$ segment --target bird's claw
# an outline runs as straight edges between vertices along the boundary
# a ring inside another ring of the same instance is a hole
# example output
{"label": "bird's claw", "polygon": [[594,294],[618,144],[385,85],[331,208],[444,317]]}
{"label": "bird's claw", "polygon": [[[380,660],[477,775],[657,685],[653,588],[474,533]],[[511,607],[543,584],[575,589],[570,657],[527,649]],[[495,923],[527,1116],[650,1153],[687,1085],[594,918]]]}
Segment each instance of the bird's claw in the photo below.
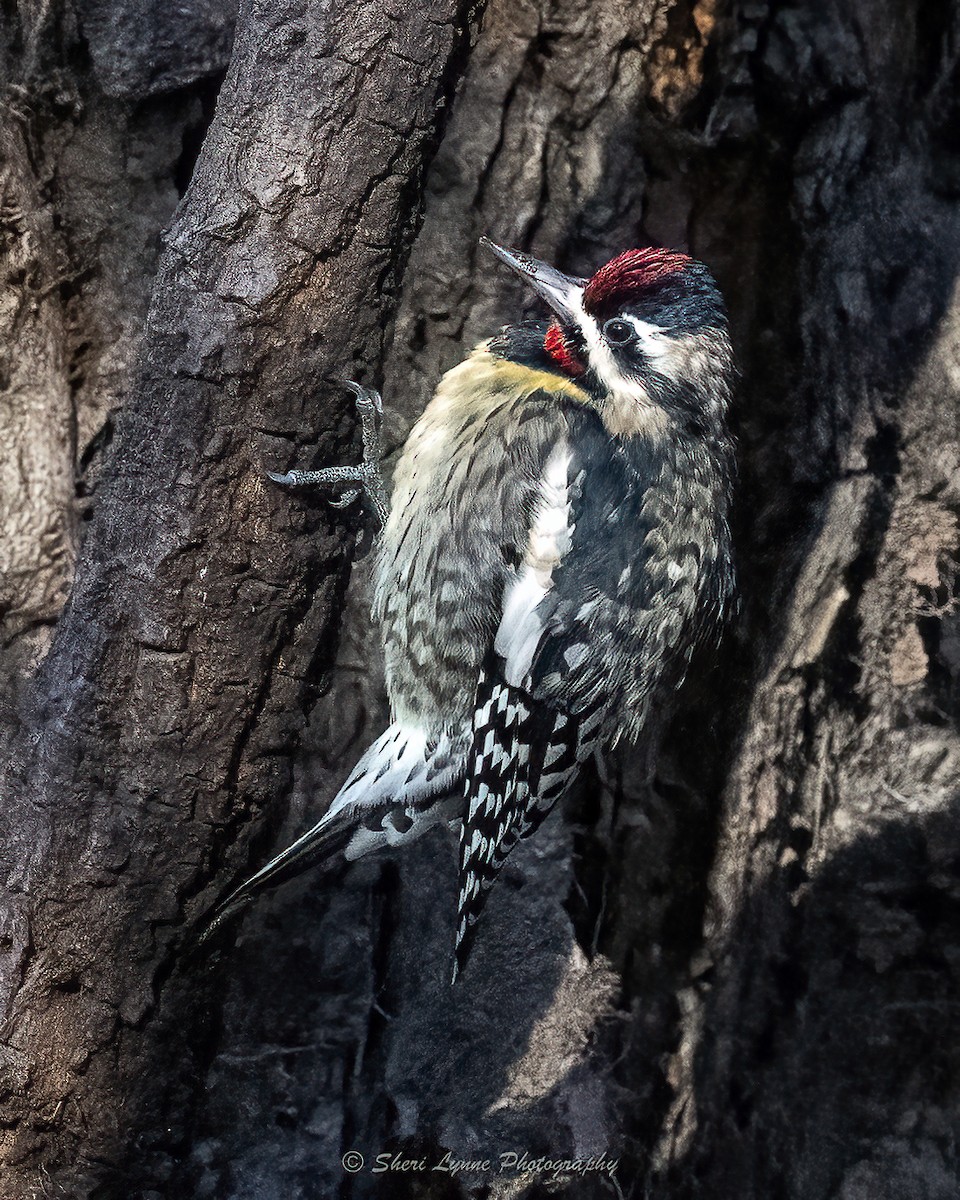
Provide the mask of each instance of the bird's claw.
{"label": "bird's claw", "polygon": [[363,494],[361,489],[352,489],[337,499],[332,498],[327,501],[331,506],[340,509],[347,507],[358,499]]}
{"label": "bird's claw", "polygon": [[365,388],[354,381],[345,380],[344,384],[356,395],[356,405],[361,421],[363,456],[362,463],[352,467],[334,467],[311,471],[292,470],[285,473],[266,472],[272,481],[285,486],[347,484],[360,484],[328,502],[335,508],[345,508],[366,493],[382,527],[389,517],[389,505],[380,467],[382,454],[380,438],[379,421],[383,411],[382,398],[376,390]]}
{"label": "bird's claw", "polygon": [[344,385],[356,395],[356,406],[360,412],[370,411],[382,416],[383,410],[382,398],[379,392],[374,389],[368,389],[351,380],[343,380]]}

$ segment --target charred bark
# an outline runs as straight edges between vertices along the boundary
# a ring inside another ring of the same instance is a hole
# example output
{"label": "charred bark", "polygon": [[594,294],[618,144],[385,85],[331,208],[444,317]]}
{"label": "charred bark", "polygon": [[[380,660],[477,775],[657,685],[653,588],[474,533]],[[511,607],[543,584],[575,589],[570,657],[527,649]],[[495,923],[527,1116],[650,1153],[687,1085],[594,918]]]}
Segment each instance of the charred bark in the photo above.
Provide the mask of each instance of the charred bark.
{"label": "charred bark", "polygon": [[[175,19],[138,11],[143,37],[111,33],[121,6],[89,1],[54,24],[12,23],[4,54],[19,72],[2,135],[8,194],[12,351],[3,381],[17,417],[0,434],[44,451],[17,475],[26,535],[6,588],[9,664],[29,680],[11,706],[12,773],[4,791],[3,1195],[28,1195],[48,1171],[63,1196],[161,1194],[219,1197],[618,1195],[735,1200],[946,1200],[960,1190],[956,1150],[958,639],[960,150],[957,145],[957,14],[923,3],[813,4],[491,0],[468,57],[464,12],[449,0],[426,7],[245,5],[228,71],[229,10],[198,4]],[[347,456],[352,416],[336,377],[383,378],[389,442],[398,447],[442,372],[527,300],[476,255],[481,232],[584,273],[624,246],[651,240],[688,248],[712,266],[728,298],[744,378],[736,415],[741,451],[738,539],[744,605],[719,662],[691,681],[651,777],[639,755],[617,764],[617,786],[590,785],[510,859],[463,980],[447,988],[455,890],[455,854],[441,831],[392,861],[359,863],[335,890],[307,878],[260,903],[218,963],[183,956],[188,936],[227,886],[315,817],[386,716],[377,642],[368,624],[365,561],[348,576],[356,526],[312,496],[273,493],[260,471]],[[501,1153],[620,1159],[617,1175],[499,1172]],[[491,1170],[370,1174],[379,1152],[414,1160],[491,1159]],[[187,189],[155,265],[144,236],[172,214],[177,182]],[[72,480],[97,468],[119,401],[124,405],[99,488]],[[430,170],[440,112],[464,75]],[[368,1160],[357,1175],[340,1166],[347,1149]],[[121,219],[104,219],[111,182]]]}
{"label": "charred bark", "polygon": [[[468,13],[444,0],[409,12],[359,5],[332,15],[319,7],[250,3],[241,9],[230,65],[184,199],[166,230],[130,392],[54,643],[21,696],[4,794],[3,1093],[3,1193],[28,1196],[47,1179],[65,1195],[130,1195],[136,1185],[163,1188],[186,1141],[218,984],[184,956],[185,935],[214,898],[203,891],[221,872],[244,870],[252,834],[270,827],[250,818],[278,811],[302,714],[330,646],[355,534],[320,503],[300,503],[272,488],[263,474],[298,457],[343,455],[352,414],[337,378],[371,371],[413,230],[418,181],[462,57]],[[139,84],[138,102],[157,86],[158,46],[190,37],[196,22],[220,15],[215,44],[228,39],[224,12],[179,10],[184,24],[167,29],[151,7],[97,5],[80,14],[88,38],[115,32],[109,44],[68,42],[65,59],[90,49],[94,66],[76,83],[100,95]],[[9,59],[54,35],[23,17]],[[88,133],[101,171],[118,131],[102,138]],[[43,300],[27,290],[26,307],[35,324],[50,323]],[[121,19],[141,22],[151,37],[126,42]],[[158,86],[173,88],[195,65],[187,57]],[[63,387],[51,388],[51,423],[62,422]],[[52,120],[50,110],[23,120],[31,135]],[[20,234],[40,260],[47,252],[28,228]],[[34,219],[66,220],[54,201]],[[37,345],[35,362],[46,364],[46,345]]]}

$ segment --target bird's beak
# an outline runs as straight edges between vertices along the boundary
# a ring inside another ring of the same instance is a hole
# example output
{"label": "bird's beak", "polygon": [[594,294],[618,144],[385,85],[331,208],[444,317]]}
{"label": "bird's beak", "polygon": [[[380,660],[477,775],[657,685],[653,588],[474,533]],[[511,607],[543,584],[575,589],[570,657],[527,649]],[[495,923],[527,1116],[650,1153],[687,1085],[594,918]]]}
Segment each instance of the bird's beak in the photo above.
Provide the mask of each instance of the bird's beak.
{"label": "bird's beak", "polygon": [[523,253],[502,247],[483,235],[479,241],[528,283],[547,303],[564,323],[571,324],[576,322],[579,306],[586,280],[568,276],[545,263]]}

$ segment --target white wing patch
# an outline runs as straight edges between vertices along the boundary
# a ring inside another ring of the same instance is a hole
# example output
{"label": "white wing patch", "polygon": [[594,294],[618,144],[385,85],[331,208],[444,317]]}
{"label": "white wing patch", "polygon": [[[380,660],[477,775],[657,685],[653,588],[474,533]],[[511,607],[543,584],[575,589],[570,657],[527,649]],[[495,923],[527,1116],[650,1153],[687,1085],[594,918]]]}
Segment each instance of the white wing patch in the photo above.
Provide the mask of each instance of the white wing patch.
{"label": "white wing patch", "polygon": [[536,610],[553,585],[553,572],[570,548],[574,529],[571,514],[569,469],[571,460],[570,445],[564,440],[556,446],[547,460],[540,486],[540,496],[534,512],[524,559],[517,576],[505,589],[502,617],[495,641],[495,649],[504,661],[504,678],[509,685],[518,688],[528,673],[543,630]]}

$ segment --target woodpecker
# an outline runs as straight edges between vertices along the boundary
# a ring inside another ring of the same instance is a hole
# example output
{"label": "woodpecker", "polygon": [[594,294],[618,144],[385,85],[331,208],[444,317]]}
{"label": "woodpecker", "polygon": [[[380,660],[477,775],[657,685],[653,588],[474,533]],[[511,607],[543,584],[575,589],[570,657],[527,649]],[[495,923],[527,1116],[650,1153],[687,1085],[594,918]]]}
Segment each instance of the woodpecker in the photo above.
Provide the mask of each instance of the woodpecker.
{"label": "woodpecker", "polygon": [[726,420],[735,372],[723,299],[707,267],[683,253],[654,248],[628,250],[585,279],[569,276],[534,258],[482,239],[495,256],[527,282],[552,311],[549,319],[507,325],[446,374],[410,435],[397,464],[389,513],[378,469],[377,395],[354,385],[363,422],[364,462],[359,466],[272,476],[282,484],[350,484],[345,503],[367,489],[385,522],[379,542],[373,609],[381,630],[392,722],[361,758],[321,821],[227,898],[214,924],[246,904],[255,893],[318,862],[351,861],[375,849],[411,841],[439,822],[460,823],[459,892],[453,977],[463,968],[488,893],[513,846],[533,833],[591,755],[639,738],[652,716],[668,707],[699,644],[717,637],[735,590],[728,516],[735,460]]}

